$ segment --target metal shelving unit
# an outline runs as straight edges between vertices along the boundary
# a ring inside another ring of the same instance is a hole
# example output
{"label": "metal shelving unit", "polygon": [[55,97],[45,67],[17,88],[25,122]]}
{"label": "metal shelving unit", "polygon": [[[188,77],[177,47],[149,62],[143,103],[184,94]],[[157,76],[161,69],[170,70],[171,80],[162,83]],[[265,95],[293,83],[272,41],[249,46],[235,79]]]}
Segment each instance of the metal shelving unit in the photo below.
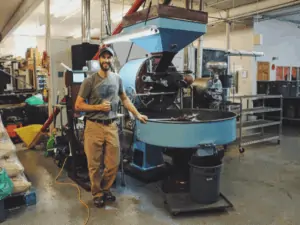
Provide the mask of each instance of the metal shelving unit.
{"label": "metal shelving unit", "polygon": [[[239,150],[242,154],[245,151],[243,147],[255,144],[270,141],[277,140],[277,143],[280,144],[280,139],[282,132],[282,126],[283,110],[282,112],[283,99],[282,95],[246,95],[244,96],[234,96],[233,99],[239,99],[240,107],[239,111],[234,111],[238,114],[239,120],[237,123],[237,128],[239,132],[239,136],[237,140],[239,144]],[[265,99],[272,99],[279,99],[280,103],[280,108],[276,107],[265,107]],[[265,120],[265,113],[274,112],[280,111],[280,116],[279,120]],[[262,107],[250,107],[250,100],[257,100],[262,99]],[[276,134],[270,133],[265,132],[264,128],[273,126],[278,126],[278,131]],[[243,131],[256,130],[254,129],[261,130],[258,132],[251,132],[248,134],[244,134]],[[249,120],[249,116],[254,115],[259,117],[259,119]],[[243,104],[246,99],[247,103],[247,108],[243,108]]]}

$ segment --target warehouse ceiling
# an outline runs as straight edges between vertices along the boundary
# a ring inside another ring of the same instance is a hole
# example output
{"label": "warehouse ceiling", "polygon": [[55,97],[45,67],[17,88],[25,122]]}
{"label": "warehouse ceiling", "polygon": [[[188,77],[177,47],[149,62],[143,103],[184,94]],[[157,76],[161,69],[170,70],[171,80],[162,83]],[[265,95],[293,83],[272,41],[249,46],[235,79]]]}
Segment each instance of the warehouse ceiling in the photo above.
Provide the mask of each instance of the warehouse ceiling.
{"label": "warehouse ceiling", "polygon": [[[204,0],[204,11],[209,12],[209,24],[208,31],[215,30],[224,29],[224,22],[230,22],[235,25],[232,27],[246,27],[252,25],[252,18],[256,11],[260,13],[284,7],[287,5],[296,4],[300,4],[300,1],[294,0],[211,0]],[[76,38],[81,36],[81,0],[51,0],[51,37],[72,37]],[[35,2],[37,5],[35,9],[30,11],[32,13],[15,29],[11,29],[15,35],[40,36],[44,36],[45,32],[45,12],[43,0],[11,0],[5,2],[5,5],[11,5],[11,14],[17,8],[13,8],[18,6],[17,2]],[[112,22],[117,23],[127,11],[134,1],[132,0],[111,0],[111,12]],[[91,37],[99,37],[100,33],[100,13],[101,7],[100,0],[91,0]],[[172,4],[176,6],[185,7],[185,0],[173,0]],[[193,9],[198,10],[200,0],[193,0]],[[9,14],[9,10],[2,10],[6,13],[0,14],[2,18],[5,14]],[[0,19],[0,21],[5,21],[10,16],[6,16],[6,19]],[[154,5],[156,2],[162,0],[153,0]],[[150,0],[147,0],[146,6],[149,4]]]}
{"label": "warehouse ceiling", "polygon": [[[1,3],[2,7],[0,7],[0,16],[1,14],[0,21],[0,30],[2,30],[9,20],[13,15],[16,10],[19,6],[21,4],[22,0],[6,1],[8,0],[0,0],[0,5]],[[2,6],[5,4],[5,7]]]}
{"label": "warehouse ceiling", "polygon": [[281,21],[289,22],[294,23],[300,25],[300,6],[296,7],[289,7],[284,9],[278,10],[271,12],[263,14],[261,19],[259,20],[264,20],[275,19]]}
{"label": "warehouse ceiling", "polygon": [[0,42],[13,28],[17,26],[29,16],[30,14],[43,0],[0,0],[0,6],[1,4],[0,11]]}
{"label": "warehouse ceiling", "polygon": [[[22,2],[22,0],[13,0],[9,1],[5,0],[0,0],[0,6],[1,4],[0,11],[0,30],[1,32],[6,25],[10,19],[14,14],[15,12]],[[6,5],[5,6],[5,7],[2,6]]]}

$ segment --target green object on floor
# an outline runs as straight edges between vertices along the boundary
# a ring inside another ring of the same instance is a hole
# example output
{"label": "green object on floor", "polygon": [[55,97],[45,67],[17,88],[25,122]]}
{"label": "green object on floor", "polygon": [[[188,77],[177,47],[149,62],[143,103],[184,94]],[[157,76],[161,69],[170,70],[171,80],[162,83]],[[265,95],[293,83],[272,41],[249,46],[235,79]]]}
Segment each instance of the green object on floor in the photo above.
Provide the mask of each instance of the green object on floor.
{"label": "green object on floor", "polygon": [[12,192],[14,187],[13,184],[6,171],[4,168],[0,168],[0,200],[4,199],[5,198],[10,195],[11,195]]}
{"label": "green object on floor", "polygon": [[47,142],[47,144],[46,149],[50,149],[54,148],[55,140],[55,134],[52,134]]}

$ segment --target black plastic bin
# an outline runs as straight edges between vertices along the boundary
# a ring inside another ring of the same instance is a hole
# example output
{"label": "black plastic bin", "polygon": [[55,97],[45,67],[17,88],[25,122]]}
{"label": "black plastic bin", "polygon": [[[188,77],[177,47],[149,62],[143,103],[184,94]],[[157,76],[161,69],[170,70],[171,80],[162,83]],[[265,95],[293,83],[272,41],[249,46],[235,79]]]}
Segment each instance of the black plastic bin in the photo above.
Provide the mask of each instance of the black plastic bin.
{"label": "black plastic bin", "polygon": [[4,222],[7,218],[8,214],[8,210],[5,208],[4,199],[3,199],[1,200],[0,201],[0,223]]}
{"label": "black plastic bin", "polygon": [[196,202],[202,204],[211,204],[217,202],[219,198],[220,194],[220,178],[222,166],[222,160],[218,157],[214,157],[210,156],[206,157],[193,156],[189,163],[190,167],[190,191],[191,199]]}

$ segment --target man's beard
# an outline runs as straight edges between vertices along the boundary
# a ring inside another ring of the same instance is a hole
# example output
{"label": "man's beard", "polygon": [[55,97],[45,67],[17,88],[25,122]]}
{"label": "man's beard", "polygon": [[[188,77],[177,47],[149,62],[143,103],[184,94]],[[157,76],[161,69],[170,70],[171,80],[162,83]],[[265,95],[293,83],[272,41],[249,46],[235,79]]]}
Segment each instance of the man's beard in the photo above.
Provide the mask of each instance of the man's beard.
{"label": "man's beard", "polygon": [[[111,64],[109,63],[103,63],[101,64],[100,62],[100,66],[103,71],[109,71],[107,70],[111,69]],[[108,66],[109,67],[105,67],[102,65],[107,64]]]}

